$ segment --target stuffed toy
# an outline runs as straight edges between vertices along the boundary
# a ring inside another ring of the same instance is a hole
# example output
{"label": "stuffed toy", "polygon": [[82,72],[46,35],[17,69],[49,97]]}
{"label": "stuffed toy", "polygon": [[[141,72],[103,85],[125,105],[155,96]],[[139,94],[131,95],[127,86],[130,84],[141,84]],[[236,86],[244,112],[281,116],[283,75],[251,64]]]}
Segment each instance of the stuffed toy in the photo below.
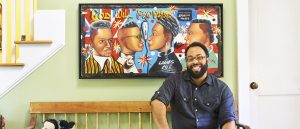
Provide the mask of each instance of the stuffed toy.
{"label": "stuffed toy", "polygon": [[65,120],[60,120],[60,124],[58,125],[60,125],[60,129],[75,129],[75,122],[72,121],[68,122]]}
{"label": "stuffed toy", "polygon": [[44,121],[44,127],[43,125],[42,129],[59,129],[57,120],[53,119],[48,119]]}

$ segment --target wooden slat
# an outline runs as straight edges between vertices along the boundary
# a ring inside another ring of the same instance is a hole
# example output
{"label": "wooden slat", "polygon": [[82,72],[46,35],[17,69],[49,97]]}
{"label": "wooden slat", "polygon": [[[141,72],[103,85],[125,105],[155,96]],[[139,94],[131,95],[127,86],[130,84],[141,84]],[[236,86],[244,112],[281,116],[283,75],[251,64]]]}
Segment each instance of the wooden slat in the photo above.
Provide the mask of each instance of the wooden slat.
{"label": "wooden slat", "polygon": [[107,113],[106,119],[107,123],[106,122],[107,128],[108,129],[110,129],[110,113]]}
{"label": "wooden slat", "polygon": [[129,125],[128,129],[131,129],[131,114],[132,113],[128,112],[128,127]]}
{"label": "wooden slat", "polygon": [[96,129],[99,129],[99,113],[96,113]]}
{"label": "wooden slat", "polygon": [[140,111],[138,114],[138,129],[142,129],[142,117]]}
{"label": "wooden slat", "polygon": [[[33,3],[33,14],[36,14],[37,10],[37,0],[34,0]],[[32,40],[34,40],[34,20],[32,20],[32,28],[31,26],[33,38]],[[32,19],[34,19],[34,15],[32,15]]]}
{"label": "wooden slat", "polygon": [[[0,44],[0,65],[2,62],[2,49]],[[2,40],[1,38],[3,37],[1,37],[0,40]],[[0,42],[1,45],[1,41]]]}
{"label": "wooden slat", "polygon": [[100,112],[104,113],[108,112],[112,113],[123,112],[151,112],[150,103],[149,101],[104,101],[102,102],[31,102],[30,105],[30,113],[91,113]]}
{"label": "wooden slat", "polygon": [[85,126],[86,124],[85,129],[88,129],[88,114],[86,112],[85,117]]}
{"label": "wooden slat", "polygon": [[25,31],[26,39],[24,40],[30,40],[31,34],[30,30],[31,26],[30,20],[31,16],[30,9],[31,11],[30,6],[31,8],[30,3],[30,1],[28,0],[23,1],[25,2],[24,10],[25,12],[25,17],[24,15],[25,21]]}
{"label": "wooden slat", "polygon": [[12,40],[13,42],[12,37],[12,10],[11,12],[12,5],[12,1],[8,0],[10,1],[6,1],[6,22],[5,20],[6,24],[6,30],[3,31],[6,33],[6,45],[5,47],[7,48],[2,48],[6,50],[6,63],[12,63],[12,47],[13,49],[12,44]]}
{"label": "wooden slat", "polygon": [[[75,117],[75,123],[78,123],[78,114],[76,112]],[[75,129],[77,129],[77,124],[75,124]]]}
{"label": "wooden slat", "polygon": [[118,129],[120,129],[120,113],[118,111],[117,121],[117,125]]}
{"label": "wooden slat", "polygon": [[14,41],[15,44],[52,44],[52,41],[50,40],[33,40],[29,41]]}
{"label": "wooden slat", "polygon": [[25,64],[23,63],[0,63],[0,66],[5,67],[16,67],[25,66]]}
{"label": "wooden slat", "polygon": [[152,129],[152,114],[153,113],[149,112],[150,116],[149,114],[149,123],[150,121],[149,125],[149,129]]}
{"label": "wooden slat", "polygon": [[[21,29],[22,31],[21,26],[21,12],[23,12],[23,10],[21,10],[21,0],[16,0],[15,3],[15,37],[14,35],[16,41],[17,40],[21,40]],[[15,45],[15,58],[14,62],[19,62],[20,53],[19,49],[20,51],[19,45]]]}

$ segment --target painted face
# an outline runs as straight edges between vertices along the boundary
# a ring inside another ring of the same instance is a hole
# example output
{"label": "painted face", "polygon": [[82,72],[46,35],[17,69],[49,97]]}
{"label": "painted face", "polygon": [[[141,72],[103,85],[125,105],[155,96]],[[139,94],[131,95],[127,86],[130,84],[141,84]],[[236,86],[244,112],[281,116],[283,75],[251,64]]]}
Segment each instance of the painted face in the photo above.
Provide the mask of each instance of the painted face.
{"label": "painted face", "polygon": [[154,50],[163,51],[160,49],[164,49],[162,48],[166,45],[167,39],[166,35],[164,33],[164,29],[162,25],[158,23],[156,23],[152,29],[152,33],[150,37],[149,38],[149,47],[151,51]]}
{"label": "painted face", "polygon": [[203,49],[199,47],[195,46],[196,47],[191,47],[188,51],[186,56],[187,70],[193,78],[198,78],[202,77],[206,72],[207,74],[208,62],[208,58],[207,58],[205,53]]}
{"label": "painted face", "polygon": [[110,29],[106,29],[107,28],[103,29],[99,29],[97,30],[97,34],[95,35],[92,43],[92,47],[93,47],[95,51],[94,50],[94,55],[100,56],[107,57],[111,56],[112,47],[112,43],[113,39],[112,34]]}
{"label": "painted face", "polygon": [[124,45],[125,45],[127,49],[132,51],[133,52],[137,52],[142,51],[144,47],[144,43],[142,39],[141,33],[138,27],[133,27],[131,28],[124,28],[123,33],[122,31],[123,36],[122,37],[124,38],[122,38],[125,43]]}
{"label": "painted face", "polygon": [[204,32],[200,27],[199,25],[205,23],[192,23],[189,27],[187,36],[185,38],[187,45],[189,45],[194,42],[199,42],[203,44],[207,47],[209,47],[210,43],[208,32]]}

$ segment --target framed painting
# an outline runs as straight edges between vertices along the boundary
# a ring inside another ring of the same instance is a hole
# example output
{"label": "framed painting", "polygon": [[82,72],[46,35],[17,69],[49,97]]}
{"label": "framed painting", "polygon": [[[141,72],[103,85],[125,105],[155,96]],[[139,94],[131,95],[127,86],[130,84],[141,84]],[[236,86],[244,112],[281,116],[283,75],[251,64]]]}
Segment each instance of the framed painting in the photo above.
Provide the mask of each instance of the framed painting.
{"label": "framed painting", "polygon": [[88,4],[79,4],[79,61],[80,65],[79,70],[79,78],[84,79],[121,78],[135,78],[146,77],[150,78],[157,77],[166,77],[172,74],[186,70],[186,65],[185,50],[191,43],[196,42],[203,44],[208,48],[209,55],[208,68],[208,72],[220,77],[224,76],[223,75],[223,19],[222,4],[130,4],[108,4],[90,3]]}

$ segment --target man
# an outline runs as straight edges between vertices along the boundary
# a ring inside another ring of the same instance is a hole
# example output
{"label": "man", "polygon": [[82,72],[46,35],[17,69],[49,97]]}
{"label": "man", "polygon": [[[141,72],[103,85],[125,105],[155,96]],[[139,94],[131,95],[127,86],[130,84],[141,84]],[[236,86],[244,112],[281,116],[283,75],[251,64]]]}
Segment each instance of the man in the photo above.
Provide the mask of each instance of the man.
{"label": "man", "polygon": [[169,77],[165,81],[156,93],[153,95],[151,103],[152,111],[154,120],[159,129],[169,129],[166,117],[166,108],[170,103],[172,111],[172,129],[234,129],[236,117],[235,118],[234,101],[233,96],[229,88],[225,83],[214,76],[207,73],[208,63],[208,57],[209,57],[207,48],[204,45],[197,42],[195,42],[188,46],[185,52],[187,65],[187,70],[183,72]]}
{"label": "man", "polygon": [[210,21],[205,19],[194,19],[189,27],[187,36],[185,38],[187,45],[188,45],[193,42],[198,42],[203,44],[208,48],[210,59],[209,57],[208,68],[217,68],[218,66],[218,59],[212,48],[213,46],[210,44],[214,41],[214,37]]}
{"label": "man", "polygon": [[159,18],[157,18],[157,20],[155,24],[152,29],[152,33],[150,37],[149,38],[149,48],[151,51],[156,50],[158,51],[158,57],[156,61],[150,69],[149,74],[151,75],[155,75],[168,76],[175,73],[180,72],[182,71],[182,67],[177,57],[174,52],[174,50],[172,47],[174,37],[176,37],[178,33],[179,28],[179,24],[177,20],[173,15],[169,15],[169,17]]}
{"label": "man", "polygon": [[142,51],[144,47],[144,43],[141,38],[141,34],[140,30],[138,26],[135,22],[131,21],[133,22],[129,22],[122,26],[123,27],[119,30],[118,31],[118,35],[117,35],[119,43],[120,43],[121,51],[120,57],[118,58],[118,62],[120,62],[124,67],[124,73],[138,73],[136,66],[134,62],[135,53],[138,52]]}
{"label": "man", "polygon": [[89,55],[89,57],[85,60],[84,65],[84,71],[86,75],[87,76],[94,77],[92,76],[97,76],[103,73],[122,73],[124,72],[123,67],[121,64],[114,60],[111,56],[113,38],[111,30],[111,26],[110,22],[103,20],[98,20],[100,21],[93,22],[90,27],[91,31],[91,36],[90,34],[91,41],[91,45],[93,49],[93,53]]}

